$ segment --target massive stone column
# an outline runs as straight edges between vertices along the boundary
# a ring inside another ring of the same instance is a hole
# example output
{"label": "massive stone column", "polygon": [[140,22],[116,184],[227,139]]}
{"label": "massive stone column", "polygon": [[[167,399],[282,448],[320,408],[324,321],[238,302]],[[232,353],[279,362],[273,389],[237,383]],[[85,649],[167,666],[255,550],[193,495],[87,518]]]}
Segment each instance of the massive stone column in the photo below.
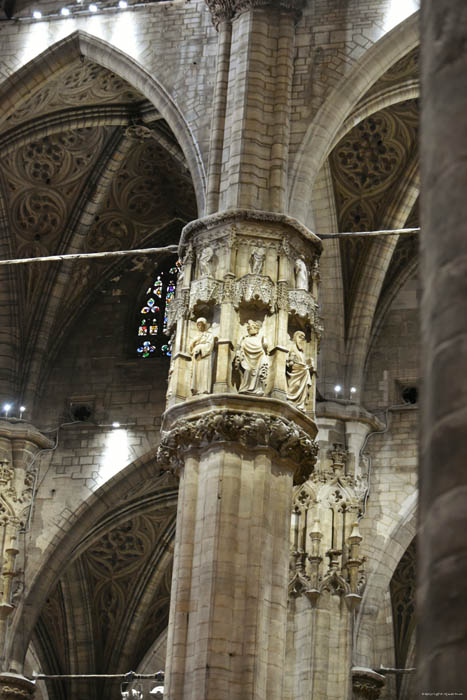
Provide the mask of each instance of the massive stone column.
{"label": "massive stone column", "polygon": [[168,323],[174,329],[173,356],[159,459],[181,475],[168,644],[166,695],[170,700],[281,699],[284,675],[289,559],[289,538],[293,483],[302,482],[312,471],[316,456],[314,410],[314,375],[319,329],[311,272],[320,250],[319,240],[302,226],[285,216],[236,210],[191,223],[184,231],[180,245],[184,268]]}
{"label": "massive stone column", "polygon": [[300,0],[207,0],[219,37],[208,176],[207,217],[185,227],[180,246],[183,269],[167,324],[173,332],[171,368],[159,458],[181,476],[168,641],[165,694],[170,700],[281,700],[284,679],[290,522],[293,484],[304,480],[312,471],[316,456],[314,410],[316,356],[320,333],[317,311],[318,260],[322,245],[316,236],[298,222],[283,214],[286,208],[289,123],[296,14]]}
{"label": "massive stone column", "polygon": [[422,185],[421,232],[423,295],[422,310],[423,386],[422,403],[420,489],[420,515],[418,589],[418,683],[420,692],[467,694],[467,640],[465,632],[467,576],[467,351],[467,173],[465,165],[467,157],[466,113],[467,109],[467,4],[462,0],[423,0],[422,5],[422,154]]}

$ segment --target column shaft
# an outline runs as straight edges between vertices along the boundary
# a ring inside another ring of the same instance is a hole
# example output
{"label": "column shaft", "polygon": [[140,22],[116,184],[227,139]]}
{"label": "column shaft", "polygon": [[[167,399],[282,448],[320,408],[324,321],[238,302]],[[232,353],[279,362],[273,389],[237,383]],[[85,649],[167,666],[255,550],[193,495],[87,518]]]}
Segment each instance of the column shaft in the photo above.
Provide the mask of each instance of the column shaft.
{"label": "column shaft", "polygon": [[467,213],[466,185],[467,133],[466,128],[467,96],[466,78],[467,66],[467,4],[462,0],[424,0],[422,7],[423,98],[421,151],[422,157],[421,245],[423,282],[422,323],[423,377],[421,440],[419,565],[418,578],[418,692],[467,694],[465,618],[467,613],[467,599],[464,595],[467,576],[467,510],[465,506],[467,491]]}

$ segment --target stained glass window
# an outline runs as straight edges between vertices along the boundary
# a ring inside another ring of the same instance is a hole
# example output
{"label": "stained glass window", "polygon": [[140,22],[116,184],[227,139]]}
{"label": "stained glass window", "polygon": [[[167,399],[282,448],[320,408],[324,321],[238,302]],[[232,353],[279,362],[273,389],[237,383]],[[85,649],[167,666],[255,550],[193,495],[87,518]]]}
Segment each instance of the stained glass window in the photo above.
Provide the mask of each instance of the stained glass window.
{"label": "stained glass window", "polygon": [[152,283],[146,291],[144,304],[140,308],[139,316],[137,355],[143,358],[154,356],[171,356],[170,342],[166,334],[167,328],[167,314],[169,306],[174,301],[177,279],[180,269],[180,262],[176,261],[158,270]]}

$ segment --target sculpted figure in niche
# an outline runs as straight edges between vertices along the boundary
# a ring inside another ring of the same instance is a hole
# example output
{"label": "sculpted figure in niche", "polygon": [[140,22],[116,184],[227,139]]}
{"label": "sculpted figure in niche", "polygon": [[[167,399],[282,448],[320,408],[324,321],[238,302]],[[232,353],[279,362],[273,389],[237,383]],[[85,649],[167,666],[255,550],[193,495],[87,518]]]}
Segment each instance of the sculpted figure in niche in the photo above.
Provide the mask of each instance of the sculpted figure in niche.
{"label": "sculpted figure in niche", "polygon": [[266,255],[266,250],[262,247],[257,247],[253,249],[250,259],[250,268],[252,273],[258,275],[262,274],[264,264]]}
{"label": "sculpted figure in niche", "polygon": [[305,359],[305,336],[304,332],[299,330],[294,333],[293,338],[293,343],[289,351],[287,361],[287,399],[302,411],[306,409],[308,398],[310,388],[312,384],[311,375],[314,369],[311,359]]}
{"label": "sculpted figure in niche", "polygon": [[190,351],[192,358],[192,375],[191,390],[193,395],[200,394],[207,394],[211,393],[212,374],[212,353],[214,345],[214,337],[212,332],[208,330],[208,325],[205,318],[199,317],[196,322],[198,333],[194,338],[190,346]]}
{"label": "sculpted figure in niche", "polygon": [[261,324],[250,319],[247,323],[247,334],[241,339],[237,348],[233,366],[241,372],[241,382],[238,391],[240,393],[249,394],[264,395],[264,389],[268,373],[267,347],[264,340],[259,333]]}
{"label": "sculpted figure in niche", "polygon": [[213,248],[209,246],[205,247],[200,256],[199,261],[200,277],[212,277],[212,265],[214,254]]}
{"label": "sculpted figure in niche", "polygon": [[304,257],[300,255],[300,257],[296,259],[294,268],[295,274],[295,285],[296,289],[304,290],[309,291],[309,276],[308,271]]}

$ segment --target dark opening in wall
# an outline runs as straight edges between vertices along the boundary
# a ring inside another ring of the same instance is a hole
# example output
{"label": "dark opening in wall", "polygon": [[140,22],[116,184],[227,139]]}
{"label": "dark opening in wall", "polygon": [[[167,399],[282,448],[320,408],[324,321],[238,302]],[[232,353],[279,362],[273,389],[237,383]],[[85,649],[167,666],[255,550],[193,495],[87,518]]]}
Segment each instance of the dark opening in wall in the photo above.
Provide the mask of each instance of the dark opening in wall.
{"label": "dark opening in wall", "polygon": [[92,414],[92,409],[89,405],[83,404],[78,404],[76,405],[72,405],[71,410],[71,414],[74,420],[85,422],[91,418]]}
{"label": "dark opening in wall", "polygon": [[407,386],[402,388],[401,396],[404,402],[408,404],[417,404],[418,400],[418,391],[417,387],[411,386]]}

